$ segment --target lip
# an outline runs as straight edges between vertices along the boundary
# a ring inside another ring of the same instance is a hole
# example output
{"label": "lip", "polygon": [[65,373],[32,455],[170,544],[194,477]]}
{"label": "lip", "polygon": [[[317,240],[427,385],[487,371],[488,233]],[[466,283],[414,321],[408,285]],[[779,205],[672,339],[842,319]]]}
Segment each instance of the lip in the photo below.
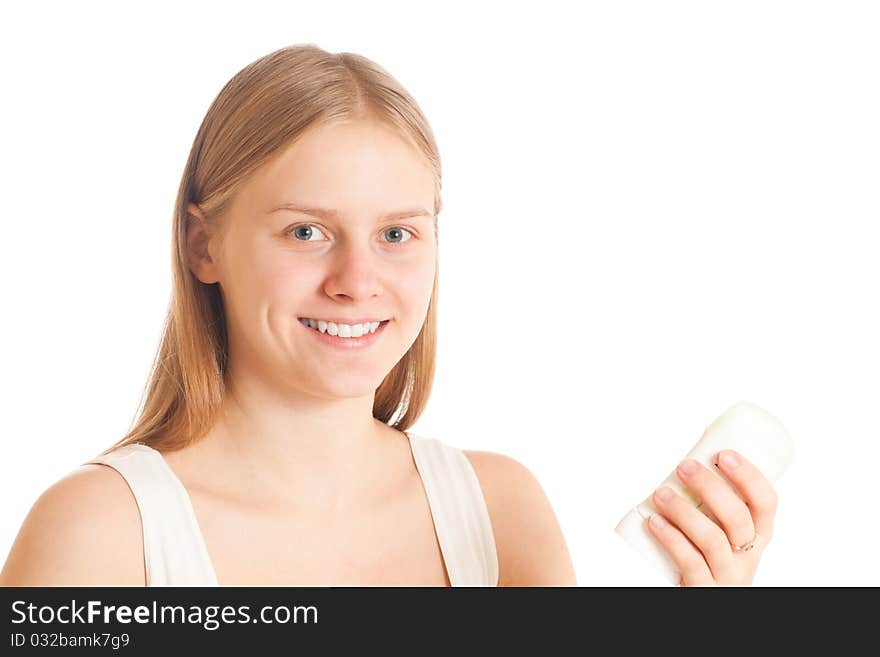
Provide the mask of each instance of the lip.
{"label": "lip", "polygon": [[322,333],[318,330],[312,328],[297,318],[297,323],[305,330],[311,334],[318,340],[330,346],[345,349],[355,349],[368,347],[377,341],[379,337],[384,331],[390,320],[385,320],[379,325],[374,333],[368,333],[357,338],[342,338],[337,336],[333,336],[328,333]]}
{"label": "lip", "polygon": [[[351,325],[385,321],[390,318],[369,318],[351,319],[331,317],[329,318],[321,316],[323,317],[316,317],[311,319],[319,320],[319,319],[323,321],[332,322],[336,324],[346,324]],[[300,317],[297,319],[302,319],[307,317]]]}

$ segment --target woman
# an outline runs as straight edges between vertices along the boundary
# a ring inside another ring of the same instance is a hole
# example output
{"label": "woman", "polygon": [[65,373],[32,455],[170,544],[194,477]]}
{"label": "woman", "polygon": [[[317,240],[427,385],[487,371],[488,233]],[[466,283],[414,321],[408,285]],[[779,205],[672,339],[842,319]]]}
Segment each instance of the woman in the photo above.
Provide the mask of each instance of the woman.
{"label": "woman", "polygon": [[418,106],[401,85],[371,61],[350,53],[332,54],[310,45],[283,48],[251,63],[230,80],[212,104],[195,139],[177,197],[173,235],[174,290],[165,329],[138,421],[125,438],[48,489],[33,506],[19,533],[0,578],[3,585],[284,585],[547,586],[576,584],[573,566],[557,519],[540,485],[523,465],[501,454],[464,450],[407,431],[425,409],[433,377],[436,331],[441,164],[433,135]]}

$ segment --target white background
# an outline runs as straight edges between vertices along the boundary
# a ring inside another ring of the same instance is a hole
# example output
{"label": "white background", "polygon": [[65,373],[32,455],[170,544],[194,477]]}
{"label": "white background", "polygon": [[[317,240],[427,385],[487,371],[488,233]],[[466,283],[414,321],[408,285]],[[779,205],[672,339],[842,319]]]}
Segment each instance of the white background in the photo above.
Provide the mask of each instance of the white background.
{"label": "white background", "polygon": [[539,478],[563,527],[581,586],[666,586],[666,582],[612,531],[619,519],[667,476],[717,415],[741,398],[761,405],[784,423],[798,447],[795,462],[776,484],[780,499],[775,538],[764,554],[754,585],[880,585],[877,546],[880,386],[878,220],[880,200],[880,22],[874,2],[704,2],[507,4],[419,4],[254,2],[230,4],[35,3],[4,8],[0,21],[2,168],[2,424],[0,556],[4,559],[30,506],[49,485],[117,440],[130,427],[155,352],[170,290],[170,229],[175,194],[193,138],[207,108],[226,81],[248,63],[280,47],[300,42],[368,56],[394,74],[418,100],[438,138],[443,165],[439,366],[430,405],[413,430],[462,448],[502,452],[521,461]]}

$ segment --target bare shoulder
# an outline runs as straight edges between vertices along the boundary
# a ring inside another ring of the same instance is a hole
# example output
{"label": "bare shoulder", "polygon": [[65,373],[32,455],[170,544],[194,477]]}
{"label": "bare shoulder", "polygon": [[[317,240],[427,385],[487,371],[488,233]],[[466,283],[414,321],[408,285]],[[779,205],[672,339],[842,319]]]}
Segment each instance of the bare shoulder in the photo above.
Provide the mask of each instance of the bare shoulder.
{"label": "bare shoulder", "polygon": [[137,503],[125,479],[111,467],[99,464],[87,464],[80,466],[45,490],[31,507],[12,546],[0,576],[0,586],[145,586],[145,579],[142,529]]}
{"label": "bare shoulder", "polygon": [[499,565],[499,586],[575,586],[576,580],[573,565],[562,531],[551,505],[541,485],[533,473],[515,458],[494,452],[462,450],[470,462],[478,478],[488,509],[495,539]]}

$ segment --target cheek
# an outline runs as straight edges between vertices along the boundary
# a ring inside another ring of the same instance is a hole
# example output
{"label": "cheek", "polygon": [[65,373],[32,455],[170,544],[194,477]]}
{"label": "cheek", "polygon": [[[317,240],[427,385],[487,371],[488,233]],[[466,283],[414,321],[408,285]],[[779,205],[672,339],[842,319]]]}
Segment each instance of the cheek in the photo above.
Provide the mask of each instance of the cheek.
{"label": "cheek", "polygon": [[316,281],[310,278],[315,276],[314,268],[304,266],[302,262],[297,263],[296,259],[264,252],[260,257],[253,260],[250,264],[247,271],[242,272],[244,276],[249,282],[249,292],[256,301],[277,303],[280,301],[292,306]]}
{"label": "cheek", "polygon": [[398,295],[408,305],[408,312],[417,314],[419,323],[423,320],[429,304],[434,282],[435,270],[435,262],[428,257],[417,263],[412,263],[402,275],[395,277],[395,284]]}
{"label": "cheek", "polygon": [[312,268],[295,267],[287,265],[265,270],[262,284],[263,288],[262,294],[273,315],[294,317],[298,313],[305,313],[307,308],[314,307],[314,299],[319,296],[323,283],[321,275]]}

